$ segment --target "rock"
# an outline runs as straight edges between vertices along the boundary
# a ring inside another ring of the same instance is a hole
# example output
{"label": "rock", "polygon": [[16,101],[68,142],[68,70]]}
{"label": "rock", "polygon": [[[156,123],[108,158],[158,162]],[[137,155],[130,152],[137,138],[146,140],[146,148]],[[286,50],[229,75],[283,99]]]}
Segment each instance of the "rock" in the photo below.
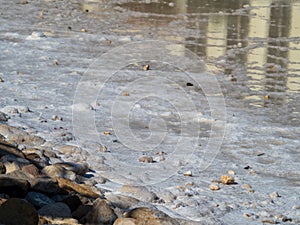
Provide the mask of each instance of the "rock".
{"label": "rock", "polygon": [[277,193],[279,192],[274,191],[276,192],[274,192],[270,194],[269,193],[269,197],[272,199],[275,199],[279,197],[282,197]]}
{"label": "rock", "polygon": [[187,171],[182,175],[187,176],[192,176],[192,171]]}
{"label": "rock", "polygon": [[[25,158],[24,154],[17,148],[14,146],[5,141],[0,141],[0,159],[3,156],[7,155],[11,155],[22,158]],[[1,127],[1,123],[0,125]]]}
{"label": "rock", "polygon": [[215,184],[212,184],[209,186],[210,190],[216,191],[214,190],[218,190],[221,188],[219,186]]}
{"label": "rock", "polygon": [[113,225],[138,225],[136,222],[136,220],[132,218],[118,218],[114,223]]}
{"label": "rock", "polygon": [[34,207],[29,203],[26,201],[22,199],[14,198],[10,198],[4,203],[0,206],[0,224],[15,225],[37,225],[39,220],[38,214]]}
{"label": "rock", "polygon": [[153,163],[154,162],[152,157],[148,156],[143,156],[141,157],[140,157],[138,161],[140,162],[149,163]]}
{"label": "rock", "polygon": [[228,170],[227,174],[228,173],[230,175],[235,175],[235,171],[231,170]]}
{"label": "rock", "polygon": [[71,211],[72,212],[76,210],[81,204],[82,206],[82,203],[79,197],[75,195],[70,195],[72,196],[69,196],[62,201],[66,204],[67,204]]}
{"label": "rock", "polygon": [[2,163],[4,162],[0,162],[0,174],[5,174],[6,172],[6,168],[4,164]]}
{"label": "rock", "polygon": [[11,197],[24,197],[28,191],[30,187],[30,183],[26,180],[24,179],[19,179],[13,178],[7,175],[0,175],[0,193],[4,193],[9,195]]}
{"label": "rock", "polygon": [[120,190],[120,192],[127,193],[131,194],[134,197],[142,201],[148,202],[152,202],[158,199],[157,195],[154,193],[148,190],[146,187],[138,186],[123,185]]}
{"label": "rock", "polygon": [[4,165],[6,169],[6,173],[9,173],[14,171],[19,170],[21,169],[21,165],[20,165],[16,162],[10,162],[6,161],[5,163],[4,161]]}
{"label": "rock", "polygon": [[233,177],[227,175],[224,175],[221,177],[221,181],[222,183],[228,185],[236,183],[235,182]]}
{"label": "rock", "polygon": [[46,224],[44,225],[48,224],[63,225],[77,225],[79,224],[77,220],[72,218],[53,218],[45,216],[40,216],[39,219],[39,225]]}
{"label": "rock", "polygon": [[80,153],[81,151],[81,149],[79,147],[70,145],[65,145],[60,147],[59,146],[58,150],[60,153],[65,154],[69,154]]}
{"label": "rock", "polygon": [[112,225],[117,218],[117,217],[112,208],[107,202],[106,200],[98,198],[95,201],[93,204],[93,209],[84,217],[85,223],[93,224],[97,224]]}
{"label": "rock", "polygon": [[81,218],[82,218],[89,212],[93,209],[93,206],[91,205],[81,205],[73,212],[72,213],[73,218],[78,219],[76,220],[81,220]]}
{"label": "rock", "polygon": [[8,121],[9,117],[8,115],[0,111],[0,122],[3,121]]}
{"label": "rock", "polygon": [[58,167],[62,167],[69,171],[73,171],[75,173],[80,175],[84,175],[89,171],[89,167],[88,164],[81,164],[66,162],[62,162],[64,163],[56,163],[52,166]]}
{"label": "rock", "polygon": [[126,213],[125,217],[127,218],[131,218],[135,219],[136,224],[151,225],[179,225],[179,223],[174,219],[170,217],[164,213],[156,209],[152,209],[144,207],[140,207],[132,210],[127,213]]}
{"label": "rock", "polygon": [[35,178],[34,180],[30,181],[31,185],[31,188],[33,191],[45,193],[49,195],[60,194],[67,194],[67,192],[58,186],[58,185],[57,181],[50,178]]}
{"label": "rock", "polygon": [[140,201],[135,198],[128,196],[121,195],[115,194],[110,194],[105,196],[107,200],[113,204],[115,206],[122,209],[126,209],[131,208],[139,203],[139,202]]}
{"label": "rock", "polygon": [[62,178],[66,178],[71,180],[75,180],[76,179],[76,175],[73,171],[69,171],[67,170],[63,167],[58,165],[57,167],[54,163],[54,165],[50,165],[43,168],[41,172],[46,175],[52,178],[57,178],[61,177]]}
{"label": "rock", "polygon": [[247,184],[243,184],[242,187],[244,189],[252,189],[251,185]]}
{"label": "rock", "polygon": [[177,196],[175,195],[171,192],[167,190],[164,190],[163,192],[159,194],[160,199],[161,199],[166,203],[172,203],[175,199],[176,201]]}
{"label": "rock", "polygon": [[31,175],[35,177],[39,177],[40,175],[38,168],[34,165],[32,164],[28,164],[30,165],[26,165],[22,167],[22,171]]}
{"label": "rock", "polygon": [[28,192],[25,198],[25,199],[33,205],[37,207],[37,208],[41,208],[46,205],[52,204],[56,203],[54,201],[47,196],[41,193],[35,192]]}
{"label": "rock", "polygon": [[58,218],[72,218],[71,210],[70,209],[66,204],[61,202],[57,202],[57,203],[45,205],[45,206],[38,210],[38,212],[40,215],[54,218],[60,217]]}
{"label": "rock", "polygon": [[72,181],[62,178],[57,178],[58,183],[60,188],[71,190],[76,192],[84,196],[96,198],[100,197],[100,195],[91,190],[91,188],[89,186],[81,185],[74,183]]}

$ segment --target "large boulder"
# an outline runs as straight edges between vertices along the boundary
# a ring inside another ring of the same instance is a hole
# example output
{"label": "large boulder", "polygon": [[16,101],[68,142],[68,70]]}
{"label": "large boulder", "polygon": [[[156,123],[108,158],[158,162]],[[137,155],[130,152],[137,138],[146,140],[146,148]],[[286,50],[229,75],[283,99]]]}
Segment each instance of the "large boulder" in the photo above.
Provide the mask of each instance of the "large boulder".
{"label": "large boulder", "polygon": [[0,206],[0,224],[15,225],[37,225],[39,220],[38,214],[33,205],[32,205],[25,200],[16,198],[10,198],[4,203]]}

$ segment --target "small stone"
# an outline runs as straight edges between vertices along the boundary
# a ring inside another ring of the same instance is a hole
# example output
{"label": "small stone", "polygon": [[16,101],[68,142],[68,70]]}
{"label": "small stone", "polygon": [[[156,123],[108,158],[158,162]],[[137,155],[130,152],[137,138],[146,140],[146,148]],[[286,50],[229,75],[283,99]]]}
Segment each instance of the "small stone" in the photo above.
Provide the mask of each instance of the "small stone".
{"label": "small stone", "polygon": [[274,191],[276,192],[274,192],[270,194],[269,193],[269,197],[272,199],[275,199],[279,197],[282,197],[277,193],[279,192]]}
{"label": "small stone", "polygon": [[113,42],[112,41],[108,39],[106,39],[106,44],[109,45]]}
{"label": "small stone", "polygon": [[235,175],[235,172],[232,170],[228,170],[227,174],[228,173],[230,175]]}
{"label": "small stone", "polygon": [[214,190],[219,190],[220,188],[218,185],[212,184],[209,186],[210,190],[216,191]]}
{"label": "small stone", "polygon": [[146,71],[150,69],[150,66],[151,65],[147,64],[143,66],[143,70]]}
{"label": "small stone", "polygon": [[140,162],[147,163],[153,163],[154,162],[152,157],[148,156],[143,156],[141,157],[140,157],[138,161]]}
{"label": "small stone", "polygon": [[262,223],[275,224],[277,224],[276,220],[271,219],[267,218],[262,218]]}
{"label": "small stone", "polygon": [[54,217],[65,218],[71,218],[72,216],[70,208],[64,203],[60,202],[57,202],[57,203],[45,205],[45,206],[38,210],[39,215],[50,217],[56,218]]}
{"label": "small stone", "polygon": [[288,218],[287,216],[284,216],[281,218],[282,222],[292,222],[293,221],[292,218]]}
{"label": "small stone", "polygon": [[241,48],[242,47],[242,43],[240,42],[238,42],[237,45],[238,48]]}
{"label": "small stone", "polygon": [[192,174],[192,171],[186,171],[186,173],[185,171],[183,175],[186,176],[190,176],[191,178]]}
{"label": "small stone", "polygon": [[26,225],[37,225],[39,220],[38,214],[33,205],[22,199],[14,198],[10,198],[4,203],[0,206],[0,224],[15,225],[19,224]]}
{"label": "small stone", "polygon": [[4,82],[4,81],[0,76],[0,82]]}
{"label": "small stone", "polygon": [[106,146],[100,144],[99,147],[99,151],[102,152],[108,152],[108,150]]}
{"label": "small stone", "polygon": [[8,121],[9,117],[8,115],[0,111],[0,121]]}
{"label": "small stone", "polygon": [[227,175],[224,175],[221,177],[221,181],[222,183],[228,185],[236,183],[235,182],[233,177]]}
{"label": "small stone", "polygon": [[244,189],[251,189],[252,188],[251,185],[247,184],[243,184],[242,187]]}

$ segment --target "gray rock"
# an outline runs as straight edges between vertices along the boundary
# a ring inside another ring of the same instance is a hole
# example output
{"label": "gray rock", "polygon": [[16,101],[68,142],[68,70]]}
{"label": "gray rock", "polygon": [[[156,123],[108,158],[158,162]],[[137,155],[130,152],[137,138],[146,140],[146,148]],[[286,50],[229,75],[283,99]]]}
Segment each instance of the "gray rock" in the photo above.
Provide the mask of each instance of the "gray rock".
{"label": "gray rock", "polygon": [[9,117],[8,115],[0,111],[0,122],[3,121],[8,121]]}
{"label": "gray rock", "polygon": [[39,214],[43,216],[51,217],[56,218],[54,217],[65,218],[72,218],[71,210],[70,209],[65,203],[59,202],[57,203],[46,205],[40,209],[38,211]]}
{"label": "gray rock", "polygon": [[47,196],[41,193],[35,192],[28,192],[25,198],[26,200],[35,206],[39,208],[41,208],[46,205],[53,204],[55,203],[54,200],[51,199]]}

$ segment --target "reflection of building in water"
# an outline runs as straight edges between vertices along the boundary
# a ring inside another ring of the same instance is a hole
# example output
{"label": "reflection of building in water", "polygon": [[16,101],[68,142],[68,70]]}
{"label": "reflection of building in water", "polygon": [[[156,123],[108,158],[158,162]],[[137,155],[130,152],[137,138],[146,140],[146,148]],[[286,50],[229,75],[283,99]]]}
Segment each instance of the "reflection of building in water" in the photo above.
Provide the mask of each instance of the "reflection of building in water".
{"label": "reflection of building in water", "polygon": [[[288,68],[291,74],[297,76],[288,76],[287,81],[287,86],[289,91],[300,91],[300,80],[299,76],[300,72],[300,59],[299,61],[300,55],[300,46],[299,41],[293,41],[289,43],[289,45],[288,58],[290,63],[288,64]],[[300,3],[296,4],[295,3],[291,9],[291,13],[290,24],[291,28],[289,32],[289,37],[299,37],[300,33]]]}

